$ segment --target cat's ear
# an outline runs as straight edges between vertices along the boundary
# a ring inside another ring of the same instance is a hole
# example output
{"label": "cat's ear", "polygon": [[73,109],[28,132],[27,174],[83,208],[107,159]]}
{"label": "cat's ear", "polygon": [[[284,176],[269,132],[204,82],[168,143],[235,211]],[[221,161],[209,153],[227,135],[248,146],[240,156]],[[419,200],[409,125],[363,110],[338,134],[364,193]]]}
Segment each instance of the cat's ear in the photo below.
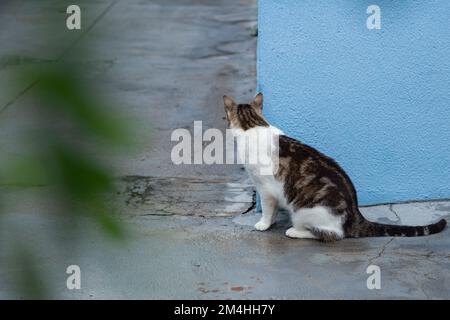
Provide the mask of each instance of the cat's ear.
{"label": "cat's ear", "polygon": [[225,95],[224,94],[223,98],[225,109],[227,112],[232,111],[236,104],[233,99]]}
{"label": "cat's ear", "polygon": [[261,112],[262,111],[263,103],[263,95],[262,93],[258,93],[255,97],[252,103],[252,106],[256,109]]}

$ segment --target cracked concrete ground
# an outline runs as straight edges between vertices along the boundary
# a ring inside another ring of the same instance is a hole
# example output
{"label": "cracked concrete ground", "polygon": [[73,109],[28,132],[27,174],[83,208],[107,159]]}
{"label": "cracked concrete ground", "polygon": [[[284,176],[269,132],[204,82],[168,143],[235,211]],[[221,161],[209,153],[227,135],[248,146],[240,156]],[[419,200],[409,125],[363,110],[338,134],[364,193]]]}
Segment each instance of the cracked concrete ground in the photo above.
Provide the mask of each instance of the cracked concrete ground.
{"label": "cracked concrete ground", "polygon": [[[337,243],[325,244],[310,240],[287,239],[283,233],[289,226],[289,219],[281,212],[273,228],[266,232],[257,232],[252,227],[259,217],[252,211],[242,215],[253,203],[253,189],[239,166],[172,165],[170,134],[174,128],[192,128],[194,120],[202,120],[204,128],[225,128],[221,96],[226,93],[242,98],[252,97],[255,86],[255,48],[254,27],[256,19],[256,1],[252,0],[143,0],[124,1],[102,0],[84,3],[85,32],[82,38],[71,36],[61,39],[56,48],[42,48],[38,38],[29,36],[32,30],[45,30],[46,20],[42,18],[50,11],[57,15],[65,12],[56,1],[24,1],[1,7],[0,16],[3,30],[0,39],[5,45],[0,47],[0,87],[8,87],[9,75],[24,65],[50,63],[67,52],[74,42],[94,44],[96,59],[83,62],[89,75],[100,82],[98,93],[120,102],[119,107],[139,130],[135,138],[145,141],[137,153],[105,156],[116,166],[119,191],[114,200],[120,205],[120,221],[130,230],[127,243],[112,243],[98,234],[88,223],[72,227],[82,232],[82,239],[72,230],[56,229],[61,218],[39,215],[53,204],[39,194],[52,187],[42,186],[23,191],[1,185],[5,208],[13,208],[3,221],[7,226],[8,218],[28,232],[22,236],[39,253],[38,266],[53,288],[54,298],[97,299],[109,298],[190,299],[303,299],[307,298],[338,299],[367,299],[400,298],[405,299],[450,298],[450,232],[448,228],[439,234],[420,238],[379,238],[347,239]],[[419,225],[450,217],[450,201],[386,205],[361,208],[366,218],[383,223]],[[27,113],[27,93],[20,89],[0,96],[0,149],[7,158],[20,154],[12,138],[20,135]],[[13,267],[4,259],[8,252],[0,253],[0,298],[20,298],[8,289],[14,280],[11,276]],[[70,291],[66,289],[66,266],[78,264],[82,271],[82,289]],[[373,263],[381,268],[381,290],[368,290],[366,269]],[[13,235],[14,230],[1,227],[0,238]],[[62,252],[54,240],[74,244]],[[24,192],[31,192],[34,197],[23,199]]]}

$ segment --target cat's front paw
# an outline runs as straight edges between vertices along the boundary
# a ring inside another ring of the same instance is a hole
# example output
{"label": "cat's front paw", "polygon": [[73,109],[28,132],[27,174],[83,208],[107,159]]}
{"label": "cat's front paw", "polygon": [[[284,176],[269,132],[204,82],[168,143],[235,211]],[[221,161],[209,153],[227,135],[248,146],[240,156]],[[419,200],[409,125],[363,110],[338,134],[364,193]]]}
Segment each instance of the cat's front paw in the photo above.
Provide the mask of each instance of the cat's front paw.
{"label": "cat's front paw", "polygon": [[271,226],[270,223],[268,223],[264,221],[261,220],[254,225],[254,226],[256,230],[263,231],[267,230]]}

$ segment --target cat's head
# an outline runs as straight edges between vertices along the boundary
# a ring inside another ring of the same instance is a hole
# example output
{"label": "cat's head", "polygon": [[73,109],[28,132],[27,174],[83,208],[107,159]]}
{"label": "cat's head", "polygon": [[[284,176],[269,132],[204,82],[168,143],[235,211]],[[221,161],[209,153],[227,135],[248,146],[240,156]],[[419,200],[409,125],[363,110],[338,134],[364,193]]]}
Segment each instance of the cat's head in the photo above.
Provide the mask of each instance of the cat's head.
{"label": "cat's head", "polygon": [[264,118],[262,114],[263,97],[262,93],[258,93],[252,102],[248,104],[239,104],[235,103],[233,99],[225,95],[223,98],[226,116],[227,121],[230,128],[241,129],[245,131],[254,127],[261,126],[268,127],[269,125],[267,121]]}

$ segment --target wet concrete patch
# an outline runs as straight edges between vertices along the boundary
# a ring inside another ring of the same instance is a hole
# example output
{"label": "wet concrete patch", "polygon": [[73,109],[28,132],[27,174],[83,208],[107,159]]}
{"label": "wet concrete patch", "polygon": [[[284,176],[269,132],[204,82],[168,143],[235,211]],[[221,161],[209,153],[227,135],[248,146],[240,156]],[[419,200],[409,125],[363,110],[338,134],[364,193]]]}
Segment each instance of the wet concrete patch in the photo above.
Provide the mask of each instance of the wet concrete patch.
{"label": "wet concrete patch", "polygon": [[254,197],[254,188],[249,182],[232,180],[225,178],[175,178],[132,176],[128,176],[121,179],[119,186],[119,193],[122,197],[122,199],[127,208],[127,214],[136,215],[158,215],[169,216],[174,215],[208,217],[221,216],[230,216],[242,213],[253,205]]}

